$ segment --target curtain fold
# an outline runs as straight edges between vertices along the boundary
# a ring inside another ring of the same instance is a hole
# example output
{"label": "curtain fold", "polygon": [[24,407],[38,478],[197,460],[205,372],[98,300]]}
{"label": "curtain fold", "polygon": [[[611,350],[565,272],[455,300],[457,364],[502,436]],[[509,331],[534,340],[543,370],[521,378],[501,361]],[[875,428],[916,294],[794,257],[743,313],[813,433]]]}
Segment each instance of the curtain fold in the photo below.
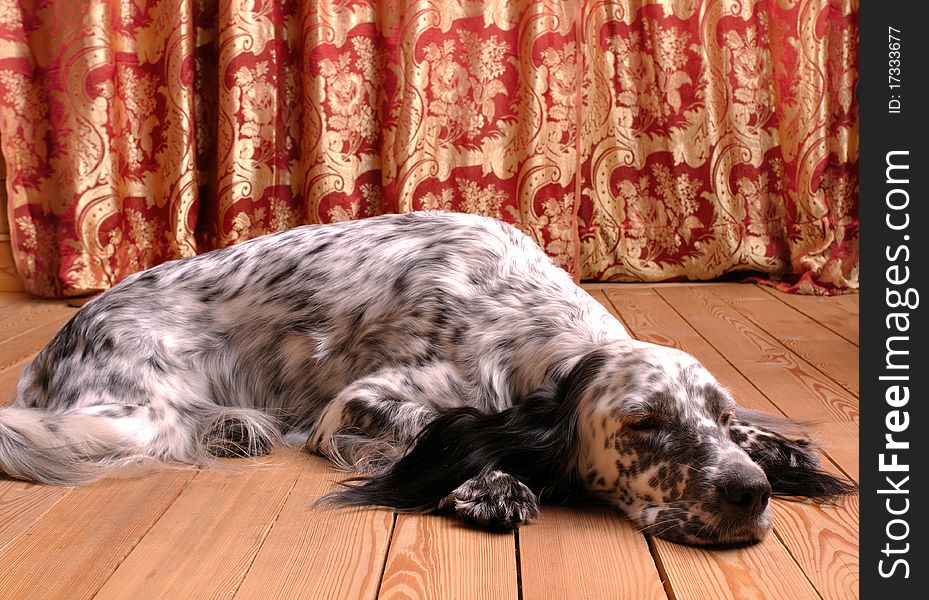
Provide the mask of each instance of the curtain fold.
{"label": "curtain fold", "polygon": [[790,290],[825,294],[858,286],[857,111],[853,91],[857,76],[857,2],[847,0],[695,1],[524,1],[153,0],[0,0],[0,141],[8,167],[9,215],[16,262],[28,291],[45,296],[77,295],[109,287],[128,274],[163,262],[305,223],[330,222],[392,212],[429,209],[466,211],[505,219],[527,232],[564,268],[579,278],[617,281],[713,278],[732,271],[755,270]]}
{"label": "curtain fold", "polygon": [[658,281],[676,278],[713,278],[735,270],[794,275],[780,284],[781,289],[817,293],[858,287],[857,122],[854,88],[857,78],[857,3],[808,1],[732,2],[606,2],[591,5],[581,26],[589,67],[583,84],[587,93],[581,128],[585,140],[581,178],[585,183],[580,212],[583,278],[630,281]]}

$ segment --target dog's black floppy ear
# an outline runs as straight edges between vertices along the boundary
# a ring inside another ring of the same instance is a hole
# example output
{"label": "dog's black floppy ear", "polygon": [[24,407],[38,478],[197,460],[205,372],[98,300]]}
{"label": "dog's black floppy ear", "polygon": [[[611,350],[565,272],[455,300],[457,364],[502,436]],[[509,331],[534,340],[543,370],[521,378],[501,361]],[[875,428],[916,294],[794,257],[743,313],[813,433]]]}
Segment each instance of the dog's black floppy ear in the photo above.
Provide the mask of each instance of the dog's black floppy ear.
{"label": "dog's black floppy ear", "polygon": [[487,414],[470,407],[457,408],[444,413],[424,428],[405,456],[382,472],[349,480],[349,487],[329,495],[324,500],[345,505],[379,505],[401,510],[422,512],[436,509],[449,494],[463,483],[487,469],[501,470],[516,477],[538,494],[564,485],[571,478],[577,438],[577,407],[583,392],[592,378],[601,369],[606,357],[602,352],[594,351],[584,356],[560,382],[543,386],[514,407],[497,413]]}
{"label": "dog's black floppy ear", "polygon": [[821,470],[813,443],[803,436],[803,428],[796,423],[760,412],[739,408],[730,427],[730,435],[764,471],[775,495],[808,497],[814,499],[830,499],[853,493],[858,488],[850,482]]}

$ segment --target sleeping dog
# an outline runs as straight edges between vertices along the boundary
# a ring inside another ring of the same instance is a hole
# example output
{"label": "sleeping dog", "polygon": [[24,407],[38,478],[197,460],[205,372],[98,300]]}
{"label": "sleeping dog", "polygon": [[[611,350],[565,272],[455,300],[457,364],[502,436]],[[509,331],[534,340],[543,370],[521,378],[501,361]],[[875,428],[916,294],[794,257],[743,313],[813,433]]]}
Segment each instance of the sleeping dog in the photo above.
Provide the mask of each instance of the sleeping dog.
{"label": "sleeping dog", "polygon": [[12,405],[0,410],[0,469],[13,477],[51,484],[80,484],[139,460],[203,463],[217,456],[255,456],[296,437],[341,468],[358,472],[352,483],[328,498],[343,505],[380,505],[408,511],[448,510],[486,527],[517,527],[538,515],[540,500],[582,496],[610,503],[646,533],[687,544],[752,543],[771,530],[770,494],[828,498],[852,492],[850,484],[820,470],[811,444],[787,421],[737,408],[731,396],[696,359],[682,351],[633,340],[620,323],[517,229],[493,219],[453,213],[414,213],[293,229],[134,274],[83,307],[23,371]]}

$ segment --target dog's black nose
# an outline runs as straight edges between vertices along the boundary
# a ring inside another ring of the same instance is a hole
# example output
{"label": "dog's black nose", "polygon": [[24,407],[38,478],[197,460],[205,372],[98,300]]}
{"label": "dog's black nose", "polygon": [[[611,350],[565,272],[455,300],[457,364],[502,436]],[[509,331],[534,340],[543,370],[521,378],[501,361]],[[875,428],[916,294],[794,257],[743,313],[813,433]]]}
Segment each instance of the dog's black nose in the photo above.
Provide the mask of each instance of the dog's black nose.
{"label": "dog's black nose", "polygon": [[763,473],[744,467],[738,467],[730,470],[717,485],[721,497],[730,508],[748,516],[754,516],[765,510],[771,494],[771,487]]}

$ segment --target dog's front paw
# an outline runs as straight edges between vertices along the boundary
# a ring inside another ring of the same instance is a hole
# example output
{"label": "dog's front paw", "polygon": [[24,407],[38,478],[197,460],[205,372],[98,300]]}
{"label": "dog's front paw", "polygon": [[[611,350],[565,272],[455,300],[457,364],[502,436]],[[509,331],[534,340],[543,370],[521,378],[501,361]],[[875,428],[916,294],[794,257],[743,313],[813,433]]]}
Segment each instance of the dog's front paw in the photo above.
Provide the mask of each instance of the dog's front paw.
{"label": "dog's front paw", "polygon": [[529,522],[539,515],[539,502],[534,493],[523,483],[510,474],[496,470],[483,473],[467,481],[452,492],[443,504],[447,506],[453,506],[456,513],[461,517],[485,527],[512,529]]}

